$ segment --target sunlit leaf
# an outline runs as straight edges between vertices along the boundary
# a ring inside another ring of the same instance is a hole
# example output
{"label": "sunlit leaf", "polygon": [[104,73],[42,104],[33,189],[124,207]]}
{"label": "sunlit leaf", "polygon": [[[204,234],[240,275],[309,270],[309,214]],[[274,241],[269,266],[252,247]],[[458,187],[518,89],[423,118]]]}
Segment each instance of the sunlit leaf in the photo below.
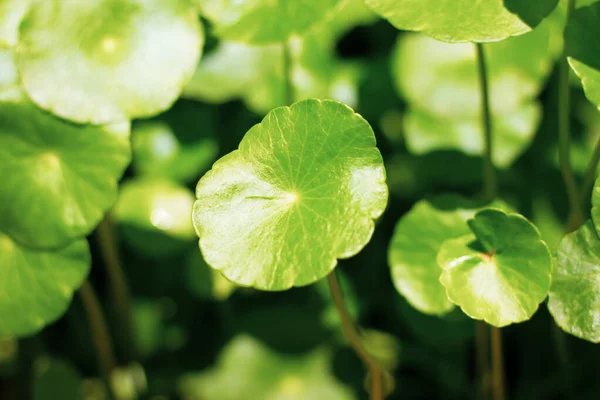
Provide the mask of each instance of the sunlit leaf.
{"label": "sunlit leaf", "polygon": [[53,400],[57,399],[66,400],[84,400],[83,383],[81,375],[77,372],[71,364],[66,361],[59,359],[54,359],[43,357],[35,361],[35,374],[33,382],[33,400]]}
{"label": "sunlit leaf", "polygon": [[183,86],[192,75],[199,58],[204,37],[196,13],[187,0],[49,0],[36,3],[21,25],[17,59],[18,68],[26,91],[36,104],[62,117],[79,122],[103,123],[153,115],[168,108],[178,96]]}
{"label": "sunlit leaf", "polygon": [[324,20],[335,11],[337,6],[344,0],[248,0],[243,2],[226,0],[200,0],[202,15],[210,21],[215,35],[222,39],[255,44],[262,44],[283,43],[294,34],[299,35],[304,33],[316,24]]}
{"label": "sunlit leaf", "polygon": [[[480,156],[484,151],[484,140],[482,120],[480,116],[456,119],[445,117],[438,117],[416,109],[411,109],[404,119],[405,129],[404,133],[408,150],[417,155],[424,154],[437,150],[458,150],[473,156]],[[525,104],[515,111],[504,115],[493,115],[493,159],[496,166],[500,168],[508,167],[530,146],[542,117],[541,105],[537,101]]]}
{"label": "sunlit leaf", "polygon": [[11,47],[16,45],[18,40],[18,35],[19,25],[28,10],[31,0],[0,0],[0,48],[5,47]]}
{"label": "sunlit leaf", "polygon": [[224,278],[222,274],[209,266],[198,251],[193,251],[186,261],[186,284],[192,294],[201,299],[222,301],[226,300],[236,290],[236,285]]}
{"label": "sunlit leaf", "polygon": [[0,225],[4,232],[20,243],[39,248],[59,248],[75,239],[89,234],[116,200],[118,182],[130,160],[129,123],[121,123],[103,126],[83,126],[70,123],[46,113],[27,101],[22,99],[15,102],[0,102],[0,175],[5,178],[0,190]]}
{"label": "sunlit leaf", "polygon": [[149,256],[169,255],[185,249],[195,236],[190,217],[194,199],[193,193],[188,189],[173,182],[159,179],[141,178],[126,182],[122,185],[114,211],[115,221],[123,228],[123,236],[132,247],[143,254]]}
{"label": "sunlit leaf", "polygon": [[576,336],[596,343],[600,342],[600,284],[600,239],[595,231],[592,222],[588,221],[578,230],[565,236],[558,247],[558,252],[552,277],[553,281],[549,296],[548,307],[556,322],[565,331]]}
{"label": "sunlit leaf", "polygon": [[506,0],[366,0],[367,5],[397,28],[404,30],[419,31],[438,40],[449,42],[491,42],[526,33],[536,27],[543,19],[557,4],[559,0],[538,0],[534,1]]}
{"label": "sunlit leaf", "polygon": [[322,101],[311,99],[273,110],[247,133],[237,150],[217,161],[209,172],[198,182],[193,218],[200,241],[200,247],[207,262],[237,284],[268,290],[279,290],[310,284],[324,277],[335,268],[338,258],[348,258],[359,252],[371,238],[374,230],[374,221],[384,212],[388,196],[382,157],[375,145],[375,137],[368,123],[344,104],[328,100]]}
{"label": "sunlit leaf", "polygon": [[[408,301],[413,306],[423,313],[438,315],[444,314],[454,309],[454,304],[446,297],[446,290],[439,281],[442,270],[435,259],[444,241],[462,236],[469,233],[467,222],[484,205],[455,195],[445,195],[434,199],[420,201],[404,216],[397,223],[388,252],[388,258],[392,276],[395,287]],[[493,206],[506,207],[497,201]]]}
{"label": "sunlit leaf", "polygon": [[468,222],[473,234],[445,241],[438,254],[438,263],[444,269],[439,281],[446,287],[448,298],[460,307],[465,313],[475,319],[482,319],[494,326],[500,327],[530,319],[548,293],[551,281],[552,261],[548,247],[541,239],[539,231],[523,217],[517,214],[507,214],[497,209],[487,209],[479,212]]}
{"label": "sunlit leaf", "polygon": [[331,372],[329,351],[318,349],[306,355],[286,355],[276,353],[249,336],[238,336],[222,351],[216,366],[203,372],[188,374],[181,379],[179,387],[182,395],[189,400],[221,400],[258,399],[304,400],[309,399],[349,400],[356,398],[350,390],[335,379]]}
{"label": "sunlit leaf", "polygon": [[132,131],[132,137],[133,167],[137,173],[144,176],[166,178],[185,183],[198,178],[202,172],[206,171],[217,157],[218,151],[218,145],[216,139],[212,137],[201,127],[197,129],[189,129],[185,135],[176,135],[172,128],[166,123],[161,121],[149,121],[136,124]]}
{"label": "sunlit leaf", "polygon": [[83,240],[79,240],[62,249],[53,252],[32,250],[17,243],[4,233],[0,231],[0,274],[3,278],[0,282],[0,338],[26,336],[36,333],[62,315],[70,304],[73,293],[78,288],[89,273],[91,258],[87,242]]}

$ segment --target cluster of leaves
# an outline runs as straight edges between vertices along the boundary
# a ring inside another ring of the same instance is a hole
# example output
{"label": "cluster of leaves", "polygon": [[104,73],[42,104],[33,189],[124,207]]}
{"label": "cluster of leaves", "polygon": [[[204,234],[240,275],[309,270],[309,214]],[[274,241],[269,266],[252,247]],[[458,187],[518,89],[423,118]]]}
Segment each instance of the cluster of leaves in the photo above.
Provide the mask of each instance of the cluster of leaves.
{"label": "cluster of leaves", "polygon": [[[18,345],[16,339],[33,336],[67,312],[73,294],[88,277],[92,263],[107,261],[91,252],[86,237],[95,231],[101,246],[112,222],[117,226],[123,249],[120,255],[135,296],[133,349],[119,349],[121,361],[142,361],[114,371],[109,392],[120,399],[135,399],[141,391],[190,399],[355,399],[364,395],[362,372],[339,336],[341,325],[323,278],[344,266],[343,284],[352,314],[378,329],[362,331],[365,351],[386,371],[387,392],[428,394],[437,398],[464,398],[473,390],[465,364],[475,319],[499,328],[531,319],[544,301],[555,323],[568,333],[594,343],[600,342],[600,179],[583,206],[591,219],[564,236],[565,195],[560,180],[553,115],[562,102],[551,95],[553,66],[565,55],[573,72],[574,107],[572,152],[575,174],[584,175],[600,122],[600,56],[593,50],[600,23],[600,2],[489,0],[291,0],[234,2],[226,0],[0,0],[0,176],[6,177],[0,192],[0,376],[14,376],[29,347],[63,351],[90,376],[85,340],[73,350],[56,338],[62,328],[81,333],[82,309],[73,304],[62,321],[43,332],[49,347],[32,338]],[[91,398],[104,390],[75,371],[69,362],[35,354],[33,398]],[[485,148],[481,68],[487,68],[494,163],[500,175],[500,195],[482,200],[477,195],[482,178],[479,167]],[[515,398],[542,398],[546,376],[527,371],[515,385]],[[588,365],[584,357],[565,368]],[[104,275],[99,272],[91,275],[101,287]],[[560,390],[576,390],[576,378]],[[547,312],[538,318],[549,329]],[[516,362],[531,368],[527,356]]]}

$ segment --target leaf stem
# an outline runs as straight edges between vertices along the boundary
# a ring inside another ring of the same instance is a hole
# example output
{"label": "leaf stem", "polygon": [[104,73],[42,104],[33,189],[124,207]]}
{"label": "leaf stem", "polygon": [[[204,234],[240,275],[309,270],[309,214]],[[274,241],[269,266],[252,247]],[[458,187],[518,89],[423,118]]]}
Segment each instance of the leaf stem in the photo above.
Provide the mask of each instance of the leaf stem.
{"label": "leaf stem", "polygon": [[86,280],[78,291],[89,323],[91,336],[96,352],[99,370],[105,381],[109,395],[115,399],[110,380],[112,370],[117,366],[112,343],[100,303],[90,282]]}
{"label": "leaf stem", "polygon": [[588,165],[583,183],[581,194],[584,208],[588,206],[587,200],[593,188],[595,181],[597,177],[597,169],[600,162],[600,136],[594,148],[594,151],[592,157]]}
{"label": "leaf stem", "polygon": [[504,370],[503,361],[502,336],[501,329],[496,327],[492,327],[491,330],[492,358],[493,362],[492,374],[492,380],[494,389],[493,392],[493,400],[504,400],[505,398]]}
{"label": "leaf stem", "polygon": [[283,63],[283,71],[285,86],[285,101],[287,106],[291,105],[294,101],[295,96],[293,84],[292,73],[292,58],[290,44],[289,40],[282,43]]}
{"label": "leaf stem", "polygon": [[129,361],[133,361],[136,357],[135,343],[133,337],[132,308],[132,303],[126,279],[119,257],[119,253],[114,226],[109,212],[101,223],[97,226],[97,240],[101,251],[109,282],[111,294],[110,298],[118,319],[120,327],[120,338],[126,355],[128,355]]}
{"label": "leaf stem", "polygon": [[478,63],[480,83],[481,102],[482,112],[482,119],[484,130],[483,179],[483,195],[486,200],[491,201],[496,197],[498,190],[498,182],[495,168],[493,162],[492,122],[490,105],[487,68],[484,49],[482,43],[475,43]]}
{"label": "leaf stem", "polygon": [[341,318],[343,331],[351,346],[368,370],[371,378],[371,385],[370,400],[383,400],[384,396],[383,391],[383,372],[378,362],[372,358],[364,348],[361,337],[349,313],[346,308],[342,292],[336,271],[335,270],[328,275],[327,279],[332,297],[337,311]]}
{"label": "leaf stem", "polygon": [[489,353],[488,349],[489,337],[489,327],[484,321],[476,321],[476,343],[477,371],[477,376],[479,395],[480,400],[484,399],[489,400],[489,386],[488,382],[489,364]]}
{"label": "leaf stem", "polygon": [[[566,48],[559,63],[558,92],[558,125],[559,147],[559,163],[561,172],[566,189],[569,203],[569,220],[567,226],[567,231],[573,231],[583,224],[584,221],[581,201],[577,182],[571,167],[570,158],[570,122],[569,75],[570,68],[567,61]],[[567,10],[567,20],[574,7],[574,0],[569,0]]]}

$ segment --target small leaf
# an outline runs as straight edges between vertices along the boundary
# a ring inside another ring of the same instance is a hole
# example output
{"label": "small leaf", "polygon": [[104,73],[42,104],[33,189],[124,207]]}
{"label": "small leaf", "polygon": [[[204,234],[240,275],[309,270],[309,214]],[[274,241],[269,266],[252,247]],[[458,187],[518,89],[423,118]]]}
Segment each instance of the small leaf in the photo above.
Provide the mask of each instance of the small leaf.
{"label": "small leaf", "polygon": [[80,240],[54,252],[34,250],[20,245],[0,231],[0,274],[3,278],[0,287],[0,338],[28,336],[38,332],[45,326],[59,318],[67,309],[71,301],[73,293],[82,283],[89,273],[91,261],[88,245],[85,240]]}
{"label": "small leaf", "polygon": [[20,243],[37,248],[59,248],[82,236],[89,234],[116,200],[118,182],[130,160],[129,123],[123,123],[101,126],[83,126],[70,123],[44,112],[26,100],[0,103],[0,176],[6,177],[0,189],[0,224],[4,232]]}
{"label": "small leaf", "polygon": [[445,42],[491,42],[501,40],[528,32],[534,28],[556,7],[558,0],[541,0],[525,2],[517,0],[366,0],[367,5],[397,28],[403,30],[420,31],[426,35]]}
{"label": "small leaf", "polygon": [[44,357],[37,360],[34,365],[36,370],[33,385],[33,400],[84,400],[83,384],[83,380],[81,376],[69,362],[59,359],[52,359]]}
{"label": "small leaf", "polygon": [[317,399],[340,400],[350,400],[355,398],[351,391],[334,378],[331,371],[329,352],[324,349],[318,349],[305,355],[288,355],[276,353],[249,336],[241,335],[233,339],[221,353],[216,366],[203,372],[186,374],[180,381],[180,392],[186,399],[197,400],[279,399],[296,400]]}
{"label": "small leaf", "polygon": [[206,171],[217,157],[218,151],[217,141],[206,133],[203,128],[197,129],[190,129],[186,135],[176,135],[172,128],[166,123],[161,121],[145,121],[133,126],[132,135],[133,167],[138,174],[150,177],[172,179],[182,183],[186,183],[197,178],[201,173]]}
{"label": "small leaf", "polygon": [[342,0],[248,0],[243,2],[226,0],[200,0],[202,15],[211,22],[215,35],[221,39],[252,44],[264,44],[283,43],[293,35],[301,35],[333,13]]}
{"label": "small leaf", "polygon": [[473,234],[444,242],[438,254],[438,263],[444,270],[439,281],[446,287],[448,298],[474,319],[482,319],[494,326],[500,327],[530,319],[546,296],[549,290],[551,281],[552,259],[546,244],[542,241],[538,230],[523,217],[517,214],[506,214],[499,210],[487,209],[479,212],[468,222]]}
{"label": "small leaf", "polygon": [[193,193],[187,188],[166,180],[143,178],[129,181],[122,185],[118,200],[114,209],[114,220],[123,228],[123,236],[134,249],[147,256],[163,256],[182,251],[187,247],[195,236],[190,217],[194,201]]}
{"label": "small leaf", "polygon": [[49,0],[36,3],[20,27],[21,40],[17,54],[17,64],[25,90],[37,105],[62,117],[81,123],[91,122],[97,124],[153,115],[170,107],[193,72],[199,58],[203,42],[203,35],[196,13],[187,0]]}
{"label": "small leaf", "polygon": [[374,220],[382,215],[387,203],[388,194],[382,157],[376,146],[374,133],[366,121],[344,104],[335,101],[310,99],[273,110],[247,133],[237,150],[218,160],[213,167],[198,183],[193,218],[203,255],[209,264],[235,283],[265,290],[281,290],[313,283],[329,274],[336,266],[338,258],[348,258],[358,253],[369,242],[374,230]]}
{"label": "small leaf", "polygon": [[578,230],[565,236],[558,247],[558,253],[553,274],[553,282],[549,296],[548,307],[556,322],[564,331],[581,338],[596,343],[600,343],[600,279],[600,239],[595,231],[592,222],[588,221]]}
{"label": "small leaf", "polygon": [[[453,195],[444,195],[429,201],[425,200],[420,201],[404,216],[397,223],[388,252],[388,259],[394,284],[399,293],[403,295],[413,307],[426,314],[440,315],[450,312],[454,307],[453,303],[448,300],[445,289],[438,280],[442,272],[436,261],[436,257],[440,248],[445,241],[462,236],[469,233],[467,222],[484,205]],[[504,207],[500,202],[493,205]]]}

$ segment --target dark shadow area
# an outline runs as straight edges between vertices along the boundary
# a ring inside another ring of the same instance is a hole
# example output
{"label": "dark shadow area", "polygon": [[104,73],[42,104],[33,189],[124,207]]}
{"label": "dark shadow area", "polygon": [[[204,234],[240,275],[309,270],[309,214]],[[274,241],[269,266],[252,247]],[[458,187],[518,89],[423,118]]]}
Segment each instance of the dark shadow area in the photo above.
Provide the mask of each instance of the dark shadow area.
{"label": "dark shadow area", "polygon": [[532,28],[536,27],[558,4],[558,0],[504,0],[504,4],[507,9],[514,14],[515,14],[524,22]]}

